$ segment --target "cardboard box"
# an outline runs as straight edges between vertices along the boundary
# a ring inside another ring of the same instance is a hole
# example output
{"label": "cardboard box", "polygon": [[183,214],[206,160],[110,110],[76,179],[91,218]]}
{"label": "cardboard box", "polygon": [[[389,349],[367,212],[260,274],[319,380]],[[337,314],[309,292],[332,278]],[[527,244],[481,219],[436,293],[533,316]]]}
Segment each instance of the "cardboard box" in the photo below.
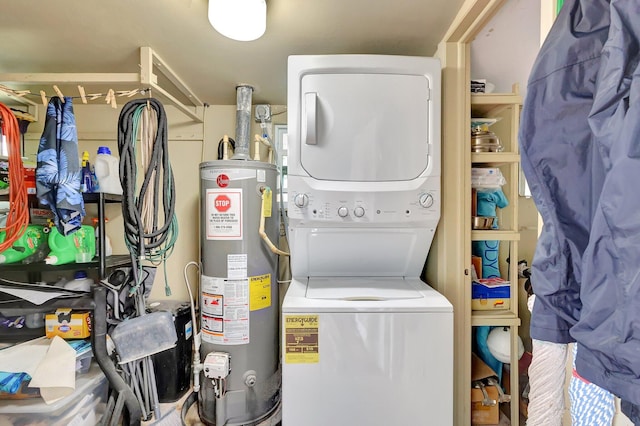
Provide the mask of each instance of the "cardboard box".
{"label": "cardboard box", "polygon": [[484,397],[482,390],[474,387],[472,382],[477,381],[486,382],[486,378],[493,378],[497,379],[496,373],[478,356],[472,352],[471,381],[471,403],[472,425],[498,425],[500,417],[499,402],[499,393],[496,386],[484,386],[490,400],[496,401],[496,405],[482,405]]}
{"label": "cardboard box", "polygon": [[[471,419],[473,425],[498,425],[500,417],[499,404],[491,406],[486,406],[482,404],[483,398],[483,392],[479,389],[471,388]],[[495,386],[487,386],[486,389],[489,398],[493,400],[498,401],[499,396],[498,391]]]}
{"label": "cardboard box", "polygon": [[59,336],[65,339],[78,339],[90,337],[91,333],[91,320],[89,312],[72,313],[70,308],[59,309],[53,314],[47,314],[45,317],[45,330],[47,339],[55,336]]}
{"label": "cardboard box", "polygon": [[510,308],[510,282],[499,278],[492,278],[490,279],[482,279],[472,282],[472,310],[505,310]]}
{"label": "cardboard box", "polygon": [[477,278],[483,277],[482,276],[482,258],[479,256],[472,255],[472,264],[475,270]]}

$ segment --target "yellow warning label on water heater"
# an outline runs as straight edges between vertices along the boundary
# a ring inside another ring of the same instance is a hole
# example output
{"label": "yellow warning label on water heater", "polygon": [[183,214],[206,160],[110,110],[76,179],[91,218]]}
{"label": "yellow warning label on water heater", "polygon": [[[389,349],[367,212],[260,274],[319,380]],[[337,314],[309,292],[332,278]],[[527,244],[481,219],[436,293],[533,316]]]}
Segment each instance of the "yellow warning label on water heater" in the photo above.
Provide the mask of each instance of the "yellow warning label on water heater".
{"label": "yellow warning label on water heater", "polygon": [[319,362],[319,319],[318,315],[285,315],[285,363],[296,364],[310,364]]}
{"label": "yellow warning label on water heater", "polygon": [[271,274],[264,274],[264,275],[249,277],[250,293],[250,311],[260,310],[271,306]]}
{"label": "yellow warning label on water heater", "polygon": [[264,191],[263,194],[263,200],[262,198],[264,217],[266,218],[271,217],[272,213],[272,193],[271,189],[267,187]]}

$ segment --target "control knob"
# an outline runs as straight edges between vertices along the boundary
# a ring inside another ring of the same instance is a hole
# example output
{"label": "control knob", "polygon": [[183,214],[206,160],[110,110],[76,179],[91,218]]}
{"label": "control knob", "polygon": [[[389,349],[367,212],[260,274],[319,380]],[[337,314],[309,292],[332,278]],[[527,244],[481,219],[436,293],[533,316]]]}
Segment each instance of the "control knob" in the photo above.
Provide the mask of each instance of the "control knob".
{"label": "control knob", "polygon": [[354,208],[354,215],[357,217],[363,217],[365,213],[364,207],[358,206]]}
{"label": "control knob", "polygon": [[309,200],[307,195],[303,193],[300,193],[295,195],[294,199],[294,203],[297,207],[302,208],[308,205]]}
{"label": "control knob", "polygon": [[433,196],[429,193],[424,193],[419,196],[419,202],[420,206],[424,208],[428,208],[432,206],[434,202]]}
{"label": "control knob", "polygon": [[348,209],[345,207],[343,206],[338,209],[338,215],[343,218],[348,216]]}

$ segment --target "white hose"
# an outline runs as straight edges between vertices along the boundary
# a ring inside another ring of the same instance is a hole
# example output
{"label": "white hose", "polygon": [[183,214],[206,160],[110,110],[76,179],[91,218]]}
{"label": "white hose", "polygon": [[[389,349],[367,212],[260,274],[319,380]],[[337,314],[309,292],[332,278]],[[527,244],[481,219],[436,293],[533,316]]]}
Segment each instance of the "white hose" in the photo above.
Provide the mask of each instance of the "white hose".
{"label": "white hose", "polygon": [[532,339],[532,361],[528,371],[530,388],[529,397],[527,426],[561,426],[565,410],[564,397],[568,345]]}
{"label": "white hose", "polygon": [[[187,273],[189,266],[195,266],[200,273],[200,265],[194,261],[190,261],[185,266],[183,271],[185,283],[189,296],[194,341],[193,364],[193,386],[194,392],[199,392],[200,388],[200,371],[202,370],[202,366],[200,352],[201,340],[201,336],[198,328],[198,324],[196,315],[195,302],[188,278],[188,274]],[[198,298],[200,294],[198,290]]]}

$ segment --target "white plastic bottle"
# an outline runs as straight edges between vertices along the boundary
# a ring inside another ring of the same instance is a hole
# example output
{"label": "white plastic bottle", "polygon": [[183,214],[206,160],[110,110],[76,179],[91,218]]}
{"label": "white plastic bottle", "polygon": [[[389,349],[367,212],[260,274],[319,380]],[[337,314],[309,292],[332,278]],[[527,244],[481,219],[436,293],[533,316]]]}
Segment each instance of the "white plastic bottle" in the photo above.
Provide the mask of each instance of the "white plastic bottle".
{"label": "white plastic bottle", "polygon": [[119,176],[119,159],[111,154],[110,148],[101,145],[98,149],[94,164],[95,172],[98,182],[99,192],[121,195],[123,192]]}
{"label": "white plastic bottle", "polygon": [[63,288],[70,290],[83,291],[87,292],[91,291],[91,285],[94,283],[92,279],[87,277],[87,273],[84,271],[76,271],[74,274],[74,279],[65,283]]}

